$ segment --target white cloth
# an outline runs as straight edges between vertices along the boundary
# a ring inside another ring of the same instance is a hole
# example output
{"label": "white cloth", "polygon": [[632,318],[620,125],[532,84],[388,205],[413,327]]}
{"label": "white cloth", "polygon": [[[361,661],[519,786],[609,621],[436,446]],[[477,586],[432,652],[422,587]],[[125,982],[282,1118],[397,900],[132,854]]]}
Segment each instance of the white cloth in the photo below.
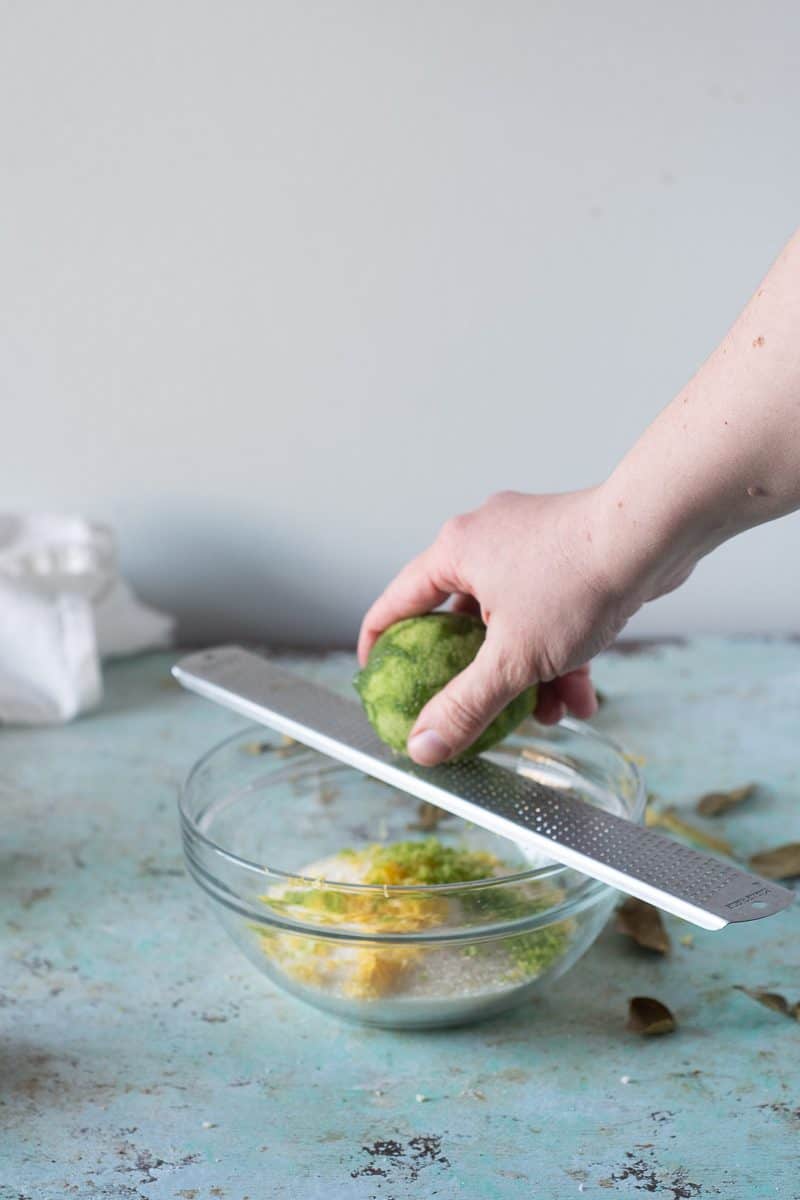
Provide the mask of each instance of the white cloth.
{"label": "white cloth", "polygon": [[80,517],[49,514],[0,514],[0,723],[39,724],[62,722],[97,704],[102,697],[101,658],[135,653],[169,644],[174,629],[173,619],[141,603],[118,572],[113,534],[106,527],[95,525]]}

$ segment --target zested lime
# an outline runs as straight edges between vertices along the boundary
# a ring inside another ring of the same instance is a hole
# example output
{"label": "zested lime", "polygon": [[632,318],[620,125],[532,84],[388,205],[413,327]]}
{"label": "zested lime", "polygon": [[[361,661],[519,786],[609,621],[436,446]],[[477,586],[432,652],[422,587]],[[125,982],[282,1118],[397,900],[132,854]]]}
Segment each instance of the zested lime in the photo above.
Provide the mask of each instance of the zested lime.
{"label": "zested lime", "polygon": [[[484,641],[486,628],[480,620],[468,614],[452,613],[433,613],[399,621],[383,632],[372,648],[367,665],[357,674],[354,683],[370,722],[381,740],[399,752],[405,752],[407,739],[420,712],[430,699],[471,663]],[[474,756],[492,747],[513,731],[533,711],[538,691],[533,685],[509,703],[461,757]]]}

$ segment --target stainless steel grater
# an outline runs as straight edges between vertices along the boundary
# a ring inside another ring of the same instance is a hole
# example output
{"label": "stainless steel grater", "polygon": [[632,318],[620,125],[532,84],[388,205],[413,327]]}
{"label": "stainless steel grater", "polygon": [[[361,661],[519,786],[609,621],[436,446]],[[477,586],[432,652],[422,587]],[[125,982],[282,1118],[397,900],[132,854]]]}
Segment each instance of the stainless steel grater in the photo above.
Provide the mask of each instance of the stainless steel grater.
{"label": "stainless steel grater", "polygon": [[172,668],[174,676],[184,687],[383,781],[502,836],[547,853],[553,859],[708,930],[719,930],[729,923],[759,919],[787,908],[795,898],[792,891],[705,854],[480,757],[427,769],[397,755],[379,740],[358,704],[273,665],[260,656],[236,646],[225,646],[189,655]]}

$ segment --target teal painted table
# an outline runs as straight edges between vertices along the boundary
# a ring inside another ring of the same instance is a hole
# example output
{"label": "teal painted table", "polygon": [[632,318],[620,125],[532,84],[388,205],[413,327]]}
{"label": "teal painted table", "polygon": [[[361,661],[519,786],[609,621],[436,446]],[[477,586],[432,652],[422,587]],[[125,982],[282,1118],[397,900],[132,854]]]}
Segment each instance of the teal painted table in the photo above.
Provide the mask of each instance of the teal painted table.
{"label": "teal painted table", "polygon": [[[195,756],[242,723],[234,716],[180,692],[167,676],[171,657],[158,655],[113,666],[102,710],[62,729],[0,732],[2,967],[0,978],[0,1199],[11,1200],[99,1199],[412,1200],[423,1197],[516,1200],[623,1197],[800,1198],[800,1026],[757,1005],[732,987],[735,983],[774,988],[800,999],[800,906],[768,921],[677,941],[687,928],[669,920],[676,948],[667,961],[645,957],[611,929],[545,1001],[489,1024],[438,1033],[400,1034],[343,1025],[278,993],[247,963],[208,913],[182,868],[175,808],[177,786]],[[715,823],[742,854],[800,837],[800,643],[708,640],[601,658],[595,675],[609,699],[595,723],[644,758],[648,785],[671,802],[688,805],[704,790],[758,780],[764,787],[751,805]],[[643,992],[669,1002],[681,1024],[674,1036],[647,1040],[625,1032],[626,1000]],[[344,655],[292,662],[311,674],[346,688],[352,664]]]}

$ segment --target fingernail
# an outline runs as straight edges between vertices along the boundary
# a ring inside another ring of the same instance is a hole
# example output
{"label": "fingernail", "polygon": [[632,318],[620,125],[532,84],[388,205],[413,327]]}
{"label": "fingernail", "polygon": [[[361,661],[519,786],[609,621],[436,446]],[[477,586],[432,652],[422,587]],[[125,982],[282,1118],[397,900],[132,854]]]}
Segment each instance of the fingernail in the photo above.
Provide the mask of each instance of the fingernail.
{"label": "fingernail", "polygon": [[434,730],[425,730],[413,735],[408,742],[408,751],[412,758],[421,765],[433,766],[443,761],[449,757],[451,752],[450,748]]}

